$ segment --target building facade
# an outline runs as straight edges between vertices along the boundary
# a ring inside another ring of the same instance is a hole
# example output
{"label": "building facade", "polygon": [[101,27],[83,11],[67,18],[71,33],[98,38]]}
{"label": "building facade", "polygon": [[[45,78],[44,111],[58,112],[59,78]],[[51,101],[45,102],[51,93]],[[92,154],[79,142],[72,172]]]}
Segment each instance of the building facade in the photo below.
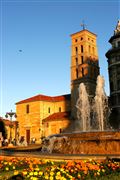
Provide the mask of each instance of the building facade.
{"label": "building facade", "polygon": [[111,111],[110,122],[113,127],[117,129],[120,128],[120,20],[119,20],[115,30],[114,33],[114,35],[110,38],[109,42],[112,46],[110,50],[106,53],[106,57],[108,58],[108,71],[109,75],[110,91],[110,101]]}
{"label": "building facade", "polygon": [[[19,123],[19,133],[20,137],[19,138],[23,135],[28,144],[30,143],[32,138],[35,138],[37,143],[39,143],[44,136],[48,135],[58,132],[60,132],[64,127],[65,129],[66,123],[64,123],[64,122],[60,124],[59,125],[55,131],[54,127],[55,129],[54,125],[49,131],[47,127],[51,127],[49,126],[49,122],[45,123],[45,120],[43,124],[43,120],[49,116],[53,115],[54,113],[58,113],[69,112],[70,110],[70,95],[68,94],[69,95],[56,96],[54,97],[42,95],[38,95],[21,101],[16,103],[16,106],[17,120]],[[54,122],[58,125],[57,119]]]}
{"label": "building facade", "polygon": [[96,85],[96,81],[97,77],[99,74],[99,68],[98,57],[97,44],[96,42],[97,36],[93,33],[85,29],[82,30],[82,31],[72,34],[71,37],[72,44],[71,45],[71,104],[72,118],[74,119],[78,118],[76,116],[76,103],[79,96],[78,95],[78,90],[80,83],[84,83],[86,85],[87,93],[91,96],[93,97],[95,95]]}

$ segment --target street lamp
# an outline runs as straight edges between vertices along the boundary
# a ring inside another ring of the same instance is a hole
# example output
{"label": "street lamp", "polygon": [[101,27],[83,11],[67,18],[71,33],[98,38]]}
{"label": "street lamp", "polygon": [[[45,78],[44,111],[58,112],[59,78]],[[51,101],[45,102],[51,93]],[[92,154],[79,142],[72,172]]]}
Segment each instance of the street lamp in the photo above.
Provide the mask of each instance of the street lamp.
{"label": "street lamp", "polygon": [[[5,118],[6,116],[6,118],[10,117],[10,121],[12,122],[12,119],[13,115],[16,119],[17,116],[15,112],[12,112],[12,109],[10,112],[6,112]],[[10,124],[10,144],[12,140],[12,130],[11,132],[12,128],[11,130],[12,126]]]}

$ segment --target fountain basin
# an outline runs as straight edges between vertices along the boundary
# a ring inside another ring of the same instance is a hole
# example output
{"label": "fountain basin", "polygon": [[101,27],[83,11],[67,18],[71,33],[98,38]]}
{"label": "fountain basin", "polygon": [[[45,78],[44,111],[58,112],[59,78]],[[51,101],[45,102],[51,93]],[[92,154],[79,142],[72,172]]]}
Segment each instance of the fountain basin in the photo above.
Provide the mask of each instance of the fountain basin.
{"label": "fountain basin", "polygon": [[[120,155],[120,131],[103,131],[99,132],[95,131],[97,132],[79,132],[69,133],[59,134],[59,136],[57,136],[52,148],[52,153],[72,154],[115,154]],[[59,139],[60,137],[60,141]]]}

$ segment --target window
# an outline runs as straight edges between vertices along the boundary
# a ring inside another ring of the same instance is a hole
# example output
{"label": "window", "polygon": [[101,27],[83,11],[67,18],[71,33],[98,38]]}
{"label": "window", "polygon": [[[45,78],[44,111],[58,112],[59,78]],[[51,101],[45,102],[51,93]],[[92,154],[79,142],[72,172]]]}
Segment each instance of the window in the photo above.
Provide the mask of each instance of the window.
{"label": "window", "polygon": [[76,58],[76,66],[78,66],[78,58]]}
{"label": "window", "polygon": [[83,37],[81,37],[81,40],[83,40]]}
{"label": "window", "polygon": [[84,76],[84,68],[82,68],[82,76]]}
{"label": "window", "polygon": [[114,87],[113,82],[110,82],[110,88],[112,92],[114,89]]}
{"label": "window", "polygon": [[61,107],[59,107],[59,112],[61,112]]}
{"label": "window", "polygon": [[81,64],[85,63],[84,62],[83,56],[81,56]]}
{"label": "window", "polygon": [[120,95],[119,93],[117,99],[118,97],[118,104],[120,104]]}
{"label": "window", "polygon": [[49,127],[49,123],[47,121],[46,125],[47,129]]}
{"label": "window", "polygon": [[83,45],[81,45],[81,51],[83,54]]}
{"label": "window", "polygon": [[94,47],[92,47],[92,51],[94,55]]}
{"label": "window", "polygon": [[75,42],[77,42],[77,39],[75,39]]}
{"label": "window", "polygon": [[78,52],[78,47],[75,47],[76,53]]}
{"label": "window", "polygon": [[118,65],[117,68],[117,73],[119,76],[120,72],[120,65]]}
{"label": "window", "polygon": [[120,56],[116,56],[115,60],[116,58],[116,61],[119,61],[120,60]]}
{"label": "window", "polygon": [[62,133],[62,129],[60,127],[59,132],[60,133]]}
{"label": "window", "polygon": [[26,113],[29,113],[29,105],[26,105]]}
{"label": "window", "polygon": [[48,113],[50,113],[50,106],[48,109]]}
{"label": "window", "polygon": [[118,41],[118,47],[120,47],[120,41]]}
{"label": "window", "polygon": [[91,51],[91,46],[89,44],[89,54]]}
{"label": "window", "polygon": [[118,80],[117,81],[117,90],[120,90],[120,79]]}
{"label": "window", "polygon": [[116,96],[112,96],[111,99],[112,106],[113,105],[117,104],[116,103]]}
{"label": "window", "polygon": [[78,78],[78,69],[76,69],[76,78]]}

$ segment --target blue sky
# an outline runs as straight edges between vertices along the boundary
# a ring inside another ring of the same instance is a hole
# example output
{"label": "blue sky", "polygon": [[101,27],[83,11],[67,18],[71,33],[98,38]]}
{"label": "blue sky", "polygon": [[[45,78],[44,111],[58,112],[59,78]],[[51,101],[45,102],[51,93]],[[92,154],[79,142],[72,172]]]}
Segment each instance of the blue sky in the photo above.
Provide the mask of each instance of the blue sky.
{"label": "blue sky", "polygon": [[[28,0],[2,0],[0,4],[1,8],[0,21],[1,19],[0,38],[0,116],[4,116],[6,112],[11,110],[15,111],[15,103],[19,101],[38,94],[43,94],[53,96],[70,93],[70,79],[71,43],[70,34],[82,30],[81,24],[84,19],[86,28],[97,35],[97,41],[99,58],[100,70],[101,75],[103,75],[105,79],[105,89],[107,94],[109,95],[109,87],[108,78],[107,61],[105,54],[110,47],[111,47],[108,41],[113,34],[115,28],[118,20],[120,17],[120,5],[119,1],[84,1],[56,0],[52,1]],[[18,51],[22,49],[22,52]]]}

